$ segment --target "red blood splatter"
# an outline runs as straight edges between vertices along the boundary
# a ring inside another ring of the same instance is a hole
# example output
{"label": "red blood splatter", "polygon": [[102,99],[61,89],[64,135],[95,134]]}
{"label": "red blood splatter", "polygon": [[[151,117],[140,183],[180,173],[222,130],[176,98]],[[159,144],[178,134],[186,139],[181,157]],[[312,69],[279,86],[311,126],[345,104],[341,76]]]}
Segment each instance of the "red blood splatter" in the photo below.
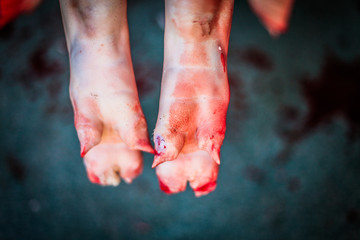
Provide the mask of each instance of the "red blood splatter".
{"label": "red blood splatter", "polygon": [[[327,54],[320,75],[314,79],[304,78],[302,81],[302,92],[307,102],[308,107],[308,111],[303,121],[293,126],[289,129],[280,128],[281,135],[287,142],[286,148],[282,150],[274,161],[277,165],[286,163],[289,158],[289,155],[294,144],[302,139],[309,134],[314,132],[315,129],[322,125],[330,123],[334,119],[341,117],[348,123],[348,130],[350,140],[360,136],[360,114],[358,104],[360,101],[360,83],[359,79],[360,73],[360,58],[353,59],[352,61],[345,61],[332,54]],[[289,122],[282,120],[278,125],[287,127]]]}
{"label": "red blood splatter", "polygon": [[88,172],[88,177],[90,181],[90,182],[98,184],[100,184],[100,179],[93,173],[89,171]]}
{"label": "red blood splatter", "polygon": [[215,187],[217,183],[217,181],[213,181],[215,182],[210,182],[202,186],[195,189],[193,190],[196,192],[206,192],[210,191],[215,188]]}
{"label": "red blood splatter", "polygon": [[61,65],[58,61],[49,59],[47,56],[48,49],[46,45],[41,45],[30,57],[29,62],[30,66],[31,66],[34,73],[37,77],[45,77],[53,74],[57,74],[62,72],[63,71],[63,67]]}
{"label": "red blood splatter", "polygon": [[360,115],[358,109],[358,102],[360,102],[360,84],[359,80],[360,72],[360,58],[355,59],[352,61],[344,61],[333,55],[328,54],[325,59],[325,62],[323,68],[319,77],[315,79],[304,78],[302,81],[303,84],[302,89],[303,94],[307,101],[308,107],[308,112],[303,123],[299,126],[295,126],[293,130],[285,137],[291,142],[299,140],[319,126],[328,123],[336,117],[342,117],[348,122],[350,134],[359,134],[360,128]]}
{"label": "red blood splatter", "polygon": [[290,192],[294,192],[298,191],[301,187],[301,182],[299,178],[298,177],[294,177],[290,179],[288,183],[288,189]]}
{"label": "red blood splatter", "polygon": [[359,212],[355,209],[351,209],[347,212],[346,217],[347,222],[352,224],[357,222],[359,219]]}
{"label": "red blood splatter", "polygon": [[231,97],[232,103],[229,104],[237,111],[243,111],[247,108],[245,91],[244,88],[242,80],[239,76],[237,76],[234,74],[229,74],[228,77],[230,88],[231,88],[232,98]]}
{"label": "red blood splatter", "polygon": [[161,65],[148,62],[143,63],[135,62],[134,65],[134,70],[136,81],[137,87],[139,94],[140,97],[145,96],[145,95],[150,93],[154,90],[156,86],[155,82],[159,79],[161,79]]}
{"label": "red blood splatter", "polygon": [[256,166],[252,165],[247,165],[245,169],[245,178],[258,184],[260,184],[264,181],[265,177],[265,171]]}
{"label": "red blood splatter", "polygon": [[172,193],[169,187],[166,185],[158,178],[159,184],[160,189],[165,193],[168,194],[172,194]]}
{"label": "red blood splatter", "polygon": [[58,97],[58,96],[62,89],[62,81],[60,79],[56,78],[55,79],[51,79],[53,80],[47,85],[47,90],[49,95],[52,99]]}
{"label": "red blood splatter", "polygon": [[[48,47],[49,43],[43,43],[40,47],[33,52],[28,60],[31,68],[19,73],[17,80],[21,83],[23,87],[27,89],[32,90],[36,82],[44,82],[47,78],[47,77],[62,73],[63,67],[59,61],[52,59],[48,57]],[[49,94],[53,93],[54,89],[57,82],[49,84]]]}
{"label": "red blood splatter", "polygon": [[18,158],[13,155],[9,155],[11,154],[7,155],[5,159],[5,164],[6,162],[9,171],[14,178],[19,181],[23,181],[25,178],[25,168],[22,162]]}
{"label": "red blood splatter", "polygon": [[338,115],[342,116],[349,124],[352,133],[358,133],[360,129],[360,113],[358,108],[358,104],[360,101],[360,84],[359,80],[360,72],[360,58],[358,58],[348,62],[342,60],[332,55],[328,55],[325,60],[325,63],[320,76],[316,80],[304,79],[303,82],[303,93],[307,100],[309,108],[309,112],[304,125],[304,132],[307,132],[322,123],[327,123],[334,117]]}
{"label": "red blood splatter", "polygon": [[225,61],[225,57],[223,53],[221,51],[221,61],[223,68],[224,73],[226,70],[226,66],[225,63],[226,65]]}
{"label": "red blood splatter", "polygon": [[243,51],[235,50],[231,51],[231,54],[234,54],[236,59],[243,61],[248,64],[253,66],[259,70],[264,71],[271,71],[273,68],[273,64],[270,57],[263,51],[259,49],[252,47],[249,48]]}

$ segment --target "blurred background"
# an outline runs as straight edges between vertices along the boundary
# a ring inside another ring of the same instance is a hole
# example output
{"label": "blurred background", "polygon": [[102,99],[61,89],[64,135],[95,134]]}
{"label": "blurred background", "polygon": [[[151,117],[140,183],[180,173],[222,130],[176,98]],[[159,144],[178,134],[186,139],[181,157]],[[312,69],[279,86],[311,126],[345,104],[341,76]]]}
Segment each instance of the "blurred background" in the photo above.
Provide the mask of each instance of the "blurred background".
{"label": "blurred background", "polygon": [[[360,0],[330,1],[300,1],[295,2],[288,33],[276,38],[271,38],[251,10],[246,1],[235,1],[228,60],[229,79],[231,86],[231,99],[227,121],[227,131],[221,154],[222,162],[216,191],[204,197],[196,198],[190,189],[183,193],[169,196],[160,191],[155,173],[151,168],[152,155],[144,154],[144,173],[130,185],[123,183],[118,187],[100,187],[89,182],[79,152],[79,145],[73,123],[73,116],[68,91],[69,67],[58,1],[44,1],[33,13],[21,16],[0,31],[0,239],[250,239],[308,239],[360,239]],[[150,133],[154,128],[158,110],[163,52],[164,1],[128,0],[128,12],[133,62],[142,105],[147,119]]]}

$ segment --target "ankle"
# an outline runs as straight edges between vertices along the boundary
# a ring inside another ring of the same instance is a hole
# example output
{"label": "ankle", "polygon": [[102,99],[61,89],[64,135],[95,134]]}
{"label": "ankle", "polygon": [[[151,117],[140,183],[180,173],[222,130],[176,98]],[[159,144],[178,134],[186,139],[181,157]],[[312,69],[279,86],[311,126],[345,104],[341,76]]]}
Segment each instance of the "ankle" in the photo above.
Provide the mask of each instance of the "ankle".
{"label": "ankle", "polygon": [[70,44],[69,51],[70,59],[72,60],[91,61],[100,62],[110,60],[115,62],[122,61],[127,62],[131,62],[131,56],[130,51],[129,42],[116,39],[112,37],[104,37],[100,38],[84,39],[86,38],[77,39]]}
{"label": "ankle", "polygon": [[211,70],[218,71],[225,71],[226,59],[227,53],[227,49],[228,45],[221,45],[222,41],[215,39],[202,42],[191,42],[193,43],[185,42],[179,43],[176,45],[168,43],[165,43],[164,66],[164,70],[175,68],[207,68]]}

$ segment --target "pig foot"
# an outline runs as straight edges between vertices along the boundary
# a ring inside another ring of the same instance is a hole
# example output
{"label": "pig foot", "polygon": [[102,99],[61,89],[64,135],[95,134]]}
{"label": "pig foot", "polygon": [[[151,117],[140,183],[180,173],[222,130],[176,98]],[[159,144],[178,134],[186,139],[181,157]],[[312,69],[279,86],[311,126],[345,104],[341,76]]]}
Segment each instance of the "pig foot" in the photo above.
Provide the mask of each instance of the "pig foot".
{"label": "pig foot", "polygon": [[154,132],[154,138],[156,153],[154,160],[153,167],[157,167],[156,172],[159,179],[160,187],[165,193],[176,193],[185,190],[188,180],[197,197],[215,190],[220,160],[220,150],[224,137],[226,125],[226,114],[229,101],[229,89],[227,75],[226,60],[233,5],[233,1],[188,1],[166,1],[165,48],[164,67],[161,90],[160,103],[157,123]]}
{"label": "pig foot", "polygon": [[42,0],[4,0],[0,1],[0,28],[4,27],[7,24],[13,20],[21,14],[33,11],[39,4]]}
{"label": "pig foot", "polygon": [[265,1],[261,0],[249,0],[250,5],[255,13],[260,19],[267,29],[269,33],[273,36],[277,36],[287,31],[288,27],[288,22],[290,17],[293,4],[294,0],[269,0]]}
{"label": "pig foot", "polygon": [[75,125],[81,147],[81,156],[83,157],[90,181],[102,185],[118,185],[121,178],[129,183],[142,172],[142,156],[140,151],[154,153],[148,135],[146,121],[140,105],[133,72],[130,51],[129,36],[126,17],[126,1],[111,0],[107,1],[72,1],[62,0],[61,5],[70,59],[70,97],[74,109]]}

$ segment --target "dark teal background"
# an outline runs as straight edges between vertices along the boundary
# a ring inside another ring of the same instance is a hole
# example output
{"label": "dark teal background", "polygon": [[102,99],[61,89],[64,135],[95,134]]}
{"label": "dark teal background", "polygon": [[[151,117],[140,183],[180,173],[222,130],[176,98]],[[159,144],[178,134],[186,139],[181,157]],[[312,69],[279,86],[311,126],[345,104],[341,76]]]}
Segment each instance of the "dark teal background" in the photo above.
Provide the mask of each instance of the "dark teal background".
{"label": "dark teal background", "polygon": [[[222,161],[216,191],[205,197],[195,198],[191,189],[177,195],[165,195],[159,189],[155,173],[151,168],[152,156],[146,153],[144,173],[130,185],[123,183],[118,187],[100,187],[89,182],[79,153],[79,145],[73,125],[73,116],[68,94],[69,69],[58,1],[46,1],[32,14],[23,16],[0,31],[0,239],[214,239],[275,240],[360,239],[360,107],[360,1],[307,1],[297,0],[295,4],[289,31],[278,38],[271,38],[250,9],[246,1],[236,1],[229,48],[228,67],[231,90],[231,99],[227,121],[227,131],[221,154]],[[155,125],[159,99],[163,51],[163,31],[160,24],[164,10],[163,1],[129,1],[128,12],[133,61],[142,104],[151,133]]]}

